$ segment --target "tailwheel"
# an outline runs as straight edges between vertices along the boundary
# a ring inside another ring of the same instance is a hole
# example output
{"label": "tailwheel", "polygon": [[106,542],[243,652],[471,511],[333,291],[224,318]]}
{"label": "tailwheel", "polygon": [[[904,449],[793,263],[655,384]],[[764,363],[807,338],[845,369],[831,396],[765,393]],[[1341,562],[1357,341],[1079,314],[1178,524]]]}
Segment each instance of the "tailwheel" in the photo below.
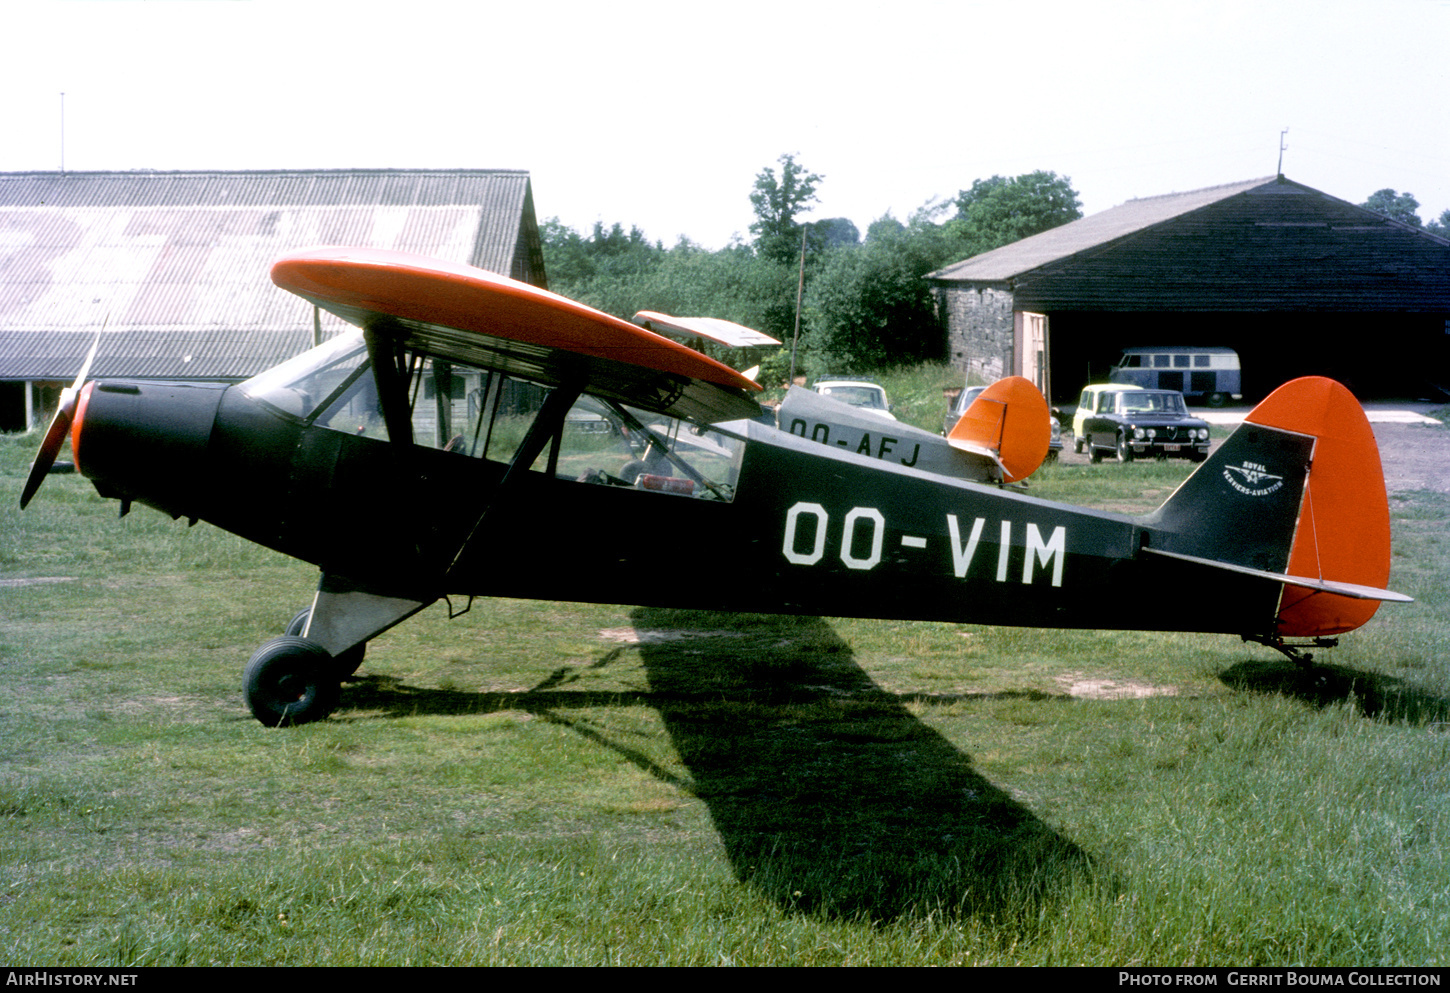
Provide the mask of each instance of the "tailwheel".
{"label": "tailwheel", "polygon": [[1243,641],[1258,643],[1280,652],[1302,669],[1307,669],[1313,665],[1313,653],[1305,650],[1310,648],[1319,649],[1332,648],[1338,645],[1338,638],[1315,638],[1311,641],[1292,644],[1277,635],[1260,636],[1252,635],[1241,635]]}
{"label": "tailwheel", "polygon": [[[331,658],[332,673],[342,681],[354,674],[364,661],[367,643],[364,641]],[[308,607],[299,611],[285,628],[284,635],[301,637],[307,626],[312,609]]]}
{"label": "tailwheel", "polygon": [[243,690],[248,707],[259,722],[269,727],[307,723],[325,719],[337,705],[340,693],[339,679],[333,673],[334,660],[327,651],[315,643],[296,636],[285,635],[266,642],[253,654],[244,671]]}

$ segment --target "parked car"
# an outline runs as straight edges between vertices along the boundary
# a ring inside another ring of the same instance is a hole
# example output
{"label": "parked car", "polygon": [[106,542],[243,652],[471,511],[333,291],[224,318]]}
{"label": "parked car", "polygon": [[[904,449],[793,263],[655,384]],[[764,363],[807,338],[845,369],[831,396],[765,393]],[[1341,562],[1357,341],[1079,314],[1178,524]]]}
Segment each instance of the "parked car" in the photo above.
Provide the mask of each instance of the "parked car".
{"label": "parked car", "polygon": [[872,414],[895,421],[886,392],[881,386],[868,378],[844,377],[823,377],[816,380],[811,387],[814,392],[851,405]]}
{"label": "parked car", "polygon": [[1085,426],[1086,420],[1096,412],[1099,399],[1104,392],[1120,391],[1141,388],[1133,385],[1105,383],[1086,386],[1082,392],[1072,422],[1072,430],[1074,438],[1074,451],[1078,454],[1084,453],[1086,435]]}
{"label": "parked car", "polygon": [[1232,400],[1242,400],[1242,383],[1239,357],[1235,350],[1225,347],[1171,346],[1127,347],[1108,376],[1109,382],[1182,392],[1186,398],[1200,399],[1211,407],[1222,407]]}
{"label": "parked car", "polygon": [[1206,421],[1189,416],[1182,394],[1175,391],[1120,388],[1101,392],[1098,397],[1095,412],[1084,420],[1084,443],[1092,462],[1099,462],[1105,452],[1114,453],[1120,462],[1129,462],[1139,457],[1154,456],[1183,457],[1199,463],[1207,457],[1209,445],[1209,427]]}
{"label": "parked car", "polygon": [[[974,400],[985,390],[986,386],[977,385],[964,388],[950,406],[944,418],[942,435],[948,435]],[[1051,417],[1051,432],[1047,460],[1055,459],[1063,446],[1060,415],[1054,408]]]}

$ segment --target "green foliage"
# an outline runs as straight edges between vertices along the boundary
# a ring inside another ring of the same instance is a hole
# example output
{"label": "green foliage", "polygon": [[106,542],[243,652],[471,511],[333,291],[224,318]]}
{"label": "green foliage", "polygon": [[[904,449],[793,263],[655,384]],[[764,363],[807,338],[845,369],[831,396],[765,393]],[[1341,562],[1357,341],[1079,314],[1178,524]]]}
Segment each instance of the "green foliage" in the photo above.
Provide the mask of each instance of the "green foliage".
{"label": "green foliage", "polygon": [[[768,166],[757,175],[750,197],[755,214],[753,247],[736,244],[714,253],[684,240],[668,251],[637,228],[597,222],[588,238],[551,219],[541,227],[547,273],[554,291],[624,319],[646,309],[686,316],[720,316],[789,342],[795,330],[800,257],[804,232],[807,295],[803,307],[798,369],[845,371],[937,360],[946,344],[926,275],[944,265],[1081,216],[1077,198],[1067,178],[1040,171],[1009,179],[999,176],[977,181],[953,202],[924,206],[905,224],[887,215],[872,223],[864,240],[848,218],[827,218],[805,226],[799,218],[815,202],[822,177],[805,169],[792,155],[782,155],[777,169]],[[788,355],[767,364],[771,376],[789,367]],[[941,224],[938,215],[953,205],[957,215]]]}
{"label": "green foliage", "polygon": [[807,307],[812,333],[810,347],[823,364],[836,371],[862,371],[869,368],[940,359],[945,341],[925,275],[942,264],[942,241],[937,230],[931,225],[896,228],[872,225],[873,236],[861,246],[829,252],[808,286]]}
{"label": "green foliage", "polygon": [[581,301],[588,295],[610,297],[612,285],[636,281],[657,266],[665,252],[659,241],[651,244],[638,227],[632,226],[627,234],[618,222],[606,231],[602,222],[596,221],[591,237],[586,238],[551,217],[541,225],[540,232],[546,271],[554,291]]}
{"label": "green foliage", "polygon": [[895,236],[905,231],[906,226],[888,213],[869,224],[867,236],[867,242]]}
{"label": "green foliage", "polygon": [[1398,193],[1394,189],[1386,188],[1373,193],[1361,206],[1415,227],[1420,227],[1422,223],[1417,213],[1420,204],[1410,192]]}
{"label": "green foliage", "polygon": [[1444,238],[1450,238],[1450,209],[1445,209],[1441,214],[1437,220],[1432,220],[1425,225],[1425,229],[1429,232]]}
{"label": "green foliage", "polygon": [[757,175],[750,198],[756,217],[749,230],[756,236],[755,249],[762,257],[778,263],[788,263],[798,259],[802,240],[802,227],[796,218],[818,200],[815,190],[824,177],[807,171],[795,161],[791,154],[780,156],[781,171],[778,179],[773,168],[767,167]]}
{"label": "green foliage", "polygon": [[723,318],[764,332],[784,341],[788,339],[793,326],[797,278],[794,266],[758,257],[745,248],[735,247],[712,253],[691,245],[681,245],[669,251],[655,270],[636,284],[635,291],[642,306],[684,316],[702,315]]}
{"label": "green foliage", "polygon": [[956,200],[958,211],[956,223],[962,229],[958,237],[977,245],[975,252],[987,251],[1082,217],[1080,202],[1067,177],[1040,170],[1012,178],[995,175],[988,179],[976,179],[969,190],[960,191]]}
{"label": "green foliage", "polygon": [[886,390],[892,406],[892,411],[899,421],[935,433],[940,431],[948,405],[945,394],[947,389],[959,389],[963,383],[962,371],[940,361],[898,366],[874,370],[871,375]]}
{"label": "green foliage", "polygon": [[814,241],[818,250],[859,245],[861,239],[859,231],[855,224],[848,218],[830,218],[811,223],[808,239]]}

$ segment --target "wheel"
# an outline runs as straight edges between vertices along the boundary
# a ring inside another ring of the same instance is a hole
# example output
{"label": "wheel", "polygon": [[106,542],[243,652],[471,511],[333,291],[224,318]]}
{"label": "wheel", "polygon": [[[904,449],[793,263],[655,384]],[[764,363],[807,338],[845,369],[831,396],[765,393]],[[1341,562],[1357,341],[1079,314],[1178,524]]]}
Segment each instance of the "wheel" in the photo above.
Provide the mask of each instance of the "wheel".
{"label": "wheel", "polygon": [[1205,461],[1207,457],[1207,453],[1196,449],[1192,449],[1187,456],[1188,460],[1194,463],[1201,463]]}
{"label": "wheel", "polygon": [[326,718],[338,704],[340,688],[337,677],[331,674],[333,659],[321,646],[300,637],[285,635],[263,643],[253,654],[244,671],[243,678],[244,697],[253,716],[262,724],[271,727],[306,723]]}
{"label": "wheel", "polygon": [[1226,405],[1227,399],[1226,394],[1219,392],[1214,392],[1208,396],[1206,402],[1209,407],[1214,408],[1220,408]]}
{"label": "wheel", "polygon": [[1117,459],[1121,463],[1128,463],[1134,461],[1135,455],[1131,447],[1128,442],[1125,434],[1120,432],[1117,437],[1117,443],[1116,447]]}
{"label": "wheel", "polygon": [[[366,642],[363,642],[332,658],[334,675],[341,679],[351,675],[356,672],[364,660],[366,651]],[[310,606],[298,612],[288,624],[283,634],[290,636],[301,637],[306,628],[311,612]]]}
{"label": "wheel", "polygon": [[1076,454],[1083,454],[1084,448],[1084,441],[1081,437],[1074,436],[1074,450]]}
{"label": "wheel", "polygon": [[309,607],[299,611],[288,624],[284,630],[284,634],[290,636],[301,637],[306,627],[307,622],[310,618],[311,608]]}
{"label": "wheel", "polygon": [[1089,454],[1090,463],[1096,464],[1100,463],[1102,459],[1102,452],[1098,447],[1093,444],[1093,440],[1090,435],[1087,440],[1087,446]]}

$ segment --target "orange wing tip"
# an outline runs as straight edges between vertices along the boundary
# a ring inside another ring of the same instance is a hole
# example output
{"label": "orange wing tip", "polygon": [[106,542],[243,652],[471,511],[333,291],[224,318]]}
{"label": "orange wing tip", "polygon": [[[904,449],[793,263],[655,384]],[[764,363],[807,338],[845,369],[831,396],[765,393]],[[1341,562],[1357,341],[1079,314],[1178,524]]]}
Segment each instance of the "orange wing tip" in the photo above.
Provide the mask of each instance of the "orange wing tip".
{"label": "orange wing tip", "polygon": [[1003,470],[1003,482],[1016,482],[1032,474],[1046,458],[1051,438],[1050,412],[1042,392],[1025,377],[1013,376],[998,380],[985,389],[971,404],[947,437],[954,447],[972,450],[984,449],[993,454]]}
{"label": "orange wing tip", "polygon": [[[1313,435],[1317,440],[1286,573],[1296,576],[1318,578],[1328,585],[1343,584],[1350,588],[1384,589],[1388,581],[1391,558],[1389,511],[1381,461],[1371,425],[1353,394],[1341,384],[1324,377],[1305,377],[1279,387],[1247,416],[1246,422]],[[1378,609],[1379,599],[1363,599],[1292,585],[1285,587],[1279,605],[1277,630],[1280,635],[1309,637],[1328,636],[1352,630],[1367,622]]]}

